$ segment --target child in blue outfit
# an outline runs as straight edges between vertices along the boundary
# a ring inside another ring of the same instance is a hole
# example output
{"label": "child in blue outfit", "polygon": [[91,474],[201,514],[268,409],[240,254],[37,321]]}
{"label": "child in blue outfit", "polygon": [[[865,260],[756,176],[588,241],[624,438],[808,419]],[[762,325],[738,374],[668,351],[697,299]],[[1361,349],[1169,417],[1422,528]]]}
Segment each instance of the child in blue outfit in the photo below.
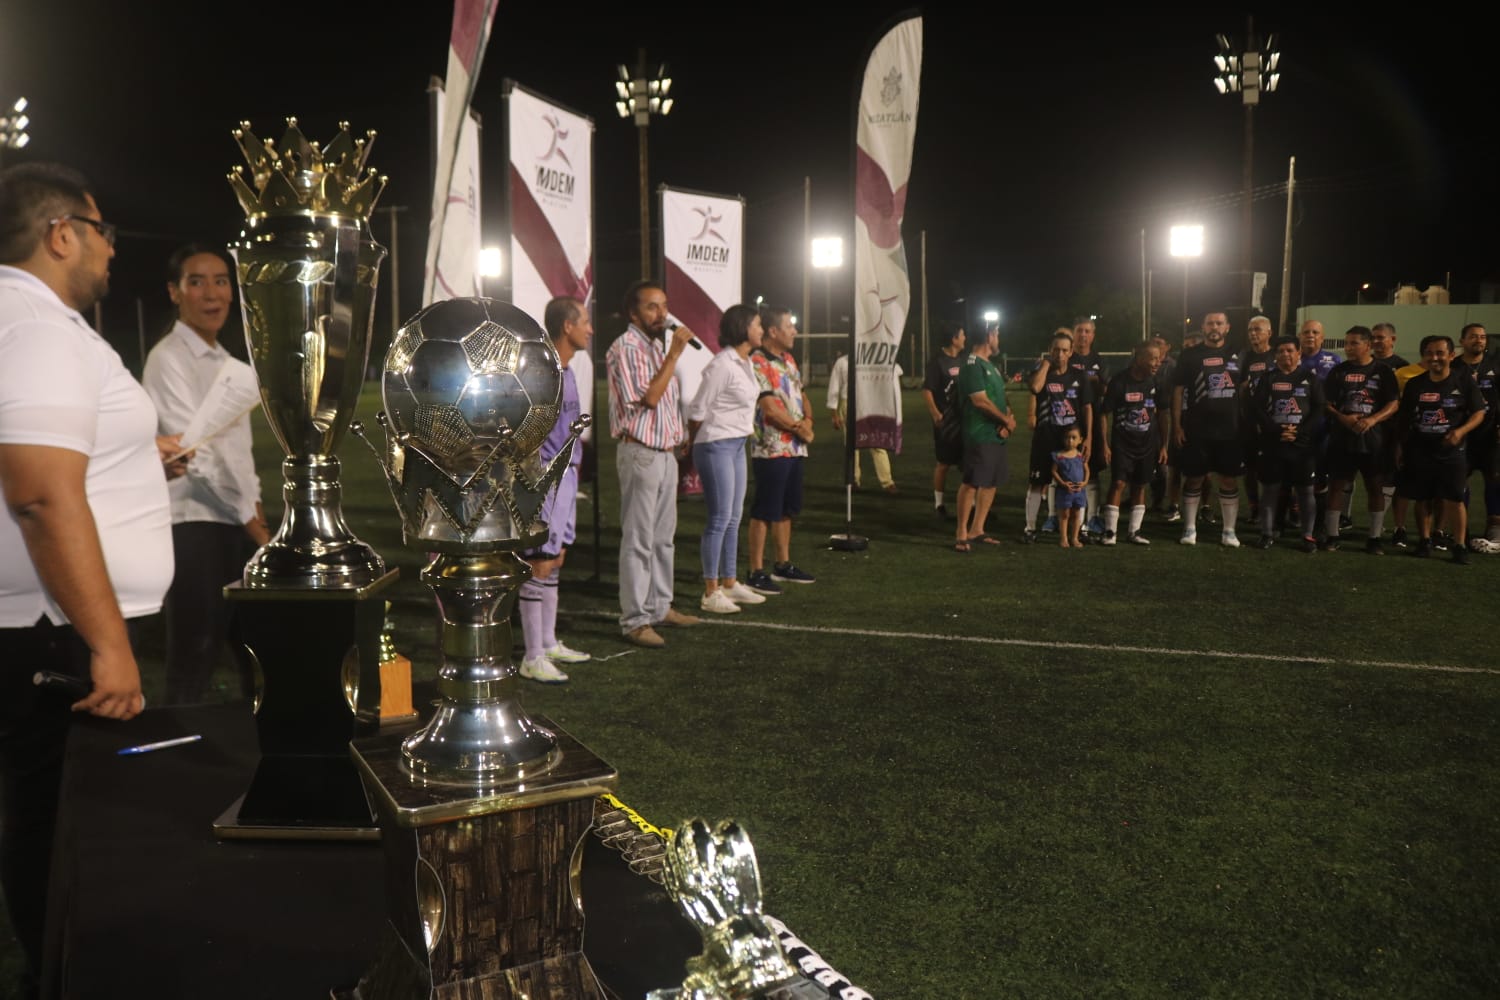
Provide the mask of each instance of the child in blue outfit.
{"label": "child in blue outfit", "polygon": [[1082,547],[1080,532],[1086,501],[1085,489],[1089,478],[1089,472],[1083,454],[1079,449],[1082,439],[1080,431],[1075,427],[1070,427],[1063,433],[1063,449],[1052,453],[1053,470],[1052,476],[1056,491],[1056,507],[1059,519],[1060,547]]}

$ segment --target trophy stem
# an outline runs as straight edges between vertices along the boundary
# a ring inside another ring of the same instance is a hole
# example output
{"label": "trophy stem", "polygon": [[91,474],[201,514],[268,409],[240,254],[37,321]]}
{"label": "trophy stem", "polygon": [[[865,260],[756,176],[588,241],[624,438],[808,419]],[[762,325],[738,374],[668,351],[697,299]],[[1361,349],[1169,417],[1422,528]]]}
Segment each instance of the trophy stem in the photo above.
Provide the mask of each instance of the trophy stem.
{"label": "trophy stem", "polygon": [[421,578],[433,591],[440,612],[442,663],[438,671],[438,690],[443,698],[428,725],[402,743],[402,761],[413,774],[440,782],[473,786],[538,775],[550,769],[557,761],[557,740],[554,734],[531,721],[520,704],[516,690],[516,669],[511,659],[511,615],[520,585],[530,576],[530,567],[510,551],[455,554],[441,553],[422,571]]}
{"label": "trophy stem", "polygon": [[249,560],[243,578],[246,587],[299,589],[306,588],[357,589],[373,583],[386,572],[382,558],[369,546],[356,538],[345,522],[341,509],[340,463],[338,457],[318,454],[286,458],[283,463],[283,496],[285,507],[282,522],[275,536]]}

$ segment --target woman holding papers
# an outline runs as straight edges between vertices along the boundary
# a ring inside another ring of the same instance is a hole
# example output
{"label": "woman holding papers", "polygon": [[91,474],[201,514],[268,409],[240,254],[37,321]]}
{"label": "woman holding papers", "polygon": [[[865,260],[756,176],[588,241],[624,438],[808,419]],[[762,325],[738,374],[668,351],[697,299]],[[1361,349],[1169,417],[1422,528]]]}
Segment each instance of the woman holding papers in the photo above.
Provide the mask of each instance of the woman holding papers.
{"label": "woman holding papers", "polygon": [[[195,450],[184,476],[170,482],[175,573],[165,604],[167,628],[166,701],[172,705],[206,701],[210,677],[227,650],[227,606],[221,588],[239,579],[252,550],[270,540],[260,501],[260,482],[254,467],[249,411],[256,399],[253,370],[230,355],[217,340],[234,301],[230,264],[220,250],[193,243],[176,251],[168,262],[168,293],[179,314],[176,323],[148,354],[142,381],[157,410],[160,434],[183,434],[182,446]],[[253,679],[241,674],[240,694],[253,697]]]}

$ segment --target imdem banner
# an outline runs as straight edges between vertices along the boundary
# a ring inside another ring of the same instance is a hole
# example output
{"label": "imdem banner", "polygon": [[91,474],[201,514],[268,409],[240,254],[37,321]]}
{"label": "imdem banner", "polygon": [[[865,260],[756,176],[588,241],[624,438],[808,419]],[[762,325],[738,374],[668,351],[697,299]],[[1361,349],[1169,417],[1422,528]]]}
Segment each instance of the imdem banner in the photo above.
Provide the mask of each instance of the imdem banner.
{"label": "imdem banner", "polygon": [[[546,302],[560,295],[574,296],[592,308],[593,284],[592,120],[558,105],[508,80],[505,97],[509,167],[507,195],[510,236],[509,251],[511,300],[516,305],[542,324]],[[592,414],[594,397],[592,359],[579,353],[570,366],[578,383],[583,412]],[[591,427],[584,439],[593,437]]]}
{"label": "imdem banner", "polygon": [[901,450],[900,388],[896,373],[896,358],[910,305],[910,281],[901,230],[916,131],[922,47],[922,20],[918,16],[897,23],[874,45],[865,70],[857,110],[856,142],[854,252],[855,278],[855,433],[856,447]]}
{"label": "imdem banner", "polygon": [[[670,310],[678,322],[689,327],[706,346],[717,352],[719,319],[727,307],[743,300],[744,201],[740,197],[708,194],[663,186],[659,188],[664,283]],[[704,352],[687,352],[701,355],[704,363],[709,359]]]}

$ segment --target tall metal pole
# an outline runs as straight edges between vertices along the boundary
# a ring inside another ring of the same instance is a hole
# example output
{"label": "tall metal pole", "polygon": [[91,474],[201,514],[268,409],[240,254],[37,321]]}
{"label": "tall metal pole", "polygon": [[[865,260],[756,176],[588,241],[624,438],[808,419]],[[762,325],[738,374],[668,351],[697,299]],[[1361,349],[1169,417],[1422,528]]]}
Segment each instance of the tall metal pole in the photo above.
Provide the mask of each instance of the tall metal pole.
{"label": "tall metal pole", "polygon": [[[1242,238],[1241,259],[1242,281],[1242,290],[1246,295],[1244,302],[1248,305],[1253,299],[1254,277],[1252,267],[1253,244],[1252,217],[1254,122],[1253,116],[1255,105],[1244,101],[1243,174],[1242,180],[1243,192],[1241,226]],[[1245,46],[1247,51],[1258,50],[1253,27],[1253,16],[1247,15]]]}
{"label": "tall metal pole", "polygon": [[927,373],[925,369],[927,361],[931,356],[929,341],[929,304],[927,282],[927,247],[926,230],[922,229],[920,233],[921,308],[921,370],[918,370],[915,345],[913,350],[912,369],[913,373],[919,374],[925,379]]}
{"label": "tall metal pole", "polygon": [[1140,249],[1142,301],[1142,341],[1144,342],[1149,339],[1149,301],[1146,253],[1146,232],[1144,228],[1140,232]]}
{"label": "tall metal pole", "polygon": [[390,205],[378,209],[389,216],[390,233],[389,240],[390,259],[389,278],[391,309],[391,336],[393,341],[402,321],[400,305],[399,230],[397,223],[397,214],[405,210],[405,206]]}
{"label": "tall metal pole", "polygon": [[[804,258],[802,308],[803,330],[808,332],[812,328],[811,309],[811,188],[810,176],[804,176],[804,219],[803,254]],[[802,337],[802,365],[803,377],[806,378],[809,371],[809,346],[808,337]]]}
{"label": "tall metal pole", "polygon": [[1290,286],[1290,268],[1292,245],[1293,204],[1295,183],[1295,157],[1290,157],[1289,162],[1287,189],[1287,205],[1284,238],[1281,297],[1278,332],[1285,332],[1289,308]]}
{"label": "tall metal pole", "polygon": [[640,244],[641,278],[648,281],[651,277],[650,250],[651,246],[648,176],[648,123],[644,121],[638,126],[639,146],[640,218]]}

